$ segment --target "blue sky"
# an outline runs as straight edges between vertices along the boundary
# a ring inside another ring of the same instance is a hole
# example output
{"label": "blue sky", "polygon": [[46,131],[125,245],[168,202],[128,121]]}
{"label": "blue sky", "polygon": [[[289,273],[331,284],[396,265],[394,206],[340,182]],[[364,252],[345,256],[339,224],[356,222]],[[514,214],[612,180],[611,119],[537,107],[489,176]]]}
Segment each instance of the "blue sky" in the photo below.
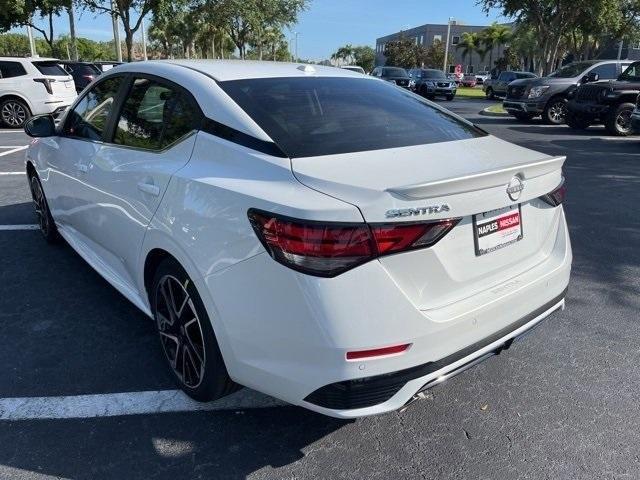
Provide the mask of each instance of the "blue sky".
{"label": "blue sky", "polygon": [[[299,57],[315,60],[327,59],[338,48],[346,43],[374,46],[376,38],[393,32],[427,23],[446,23],[450,16],[466,24],[481,25],[504,20],[497,11],[493,11],[487,16],[477,4],[475,0],[311,0],[310,8],[300,15],[298,24],[291,30],[300,32],[298,42]],[[110,17],[104,14],[96,15],[89,12],[77,12],[77,25],[78,35],[97,40],[106,40],[112,37]],[[66,15],[56,21],[55,35],[69,32]]]}

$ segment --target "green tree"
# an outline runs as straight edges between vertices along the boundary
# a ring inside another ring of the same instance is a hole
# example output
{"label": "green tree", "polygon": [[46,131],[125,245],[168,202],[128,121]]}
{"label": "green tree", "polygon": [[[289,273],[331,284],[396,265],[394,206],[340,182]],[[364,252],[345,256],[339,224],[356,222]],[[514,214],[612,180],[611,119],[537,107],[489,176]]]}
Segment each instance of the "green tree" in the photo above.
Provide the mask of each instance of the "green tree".
{"label": "green tree", "polygon": [[[158,11],[162,8],[163,0],[116,0],[112,2],[111,0],[78,0],[80,5],[92,12],[105,13],[112,16],[117,16],[121,21],[125,34],[126,55],[128,62],[133,60],[132,53],[134,40],[134,36],[140,28],[143,18],[152,11]],[[136,14],[139,15],[135,21],[133,19]]]}
{"label": "green tree", "polygon": [[499,47],[499,55],[500,53],[500,48],[510,41],[511,37],[511,31],[509,27],[494,22],[486,28],[479,34],[480,42],[483,48],[480,50],[484,55],[489,54],[489,64],[492,69],[494,65],[493,60],[493,52],[496,47]]}
{"label": "green tree", "polygon": [[423,46],[416,44],[416,42],[402,35],[398,40],[388,42],[385,46],[384,54],[386,58],[386,64],[389,65],[396,66],[408,69],[420,66],[425,62],[426,56],[426,50]]}
{"label": "green tree", "polygon": [[296,22],[300,12],[307,8],[309,0],[196,0],[195,7],[201,11],[207,21],[224,28],[238,50],[241,58],[245,58],[248,46],[254,45],[258,54],[258,58],[262,58],[264,47],[268,38],[270,29],[275,28],[279,30],[292,25]]}
{"label": "green tree", "polygon": [[457,49],[462,51],[463,64],[465,62],[465,58],[471,60],[471,58],[474,53],[478,53],[481,49],[481,39],[478,33],[463,32],[461,36],[460,41],[456,47]]}
{"label": "green tree", "polygon": [[444,62],[445,53],[445,49],[444,45],[442,41],[436,40],[433,44],[426,49],[425,58],[425,66],[432,68],[441,69]]}
{"label": "green tree", "polygon": [[640,0],[593,0],[578,2],[571,0],[478,0],[486,12],[493,8],[501,10],[503,16],[514,19],[517,25],[530,28],[538,43],[534,60],[538,73],[547,74],[560,62],[567,50],[583,51],[589,44],[593,45],[594,38],[605,34],[609,37],[618,40],[637,30],[640,16]]}
{"label": "green tree", "polygon": [[372,71],[375,65],[375,51],[372,47],[368,46],[358,46],[354,48],[354,63],[362,68],[367,72]]}
{"label": "green tree", "polygon": [[[14,27],[21,26],[30,26],[35,30],[41,33],[47,44],[49,51],[55,53],[54,44],[54,17],[58,17],[63,10],[68,6],[68,0],[3,0],[0,4],[0,32],[5,32]],[[34,22],[34,16],[38,16],[46,24],[45,28],[40,26]]]}

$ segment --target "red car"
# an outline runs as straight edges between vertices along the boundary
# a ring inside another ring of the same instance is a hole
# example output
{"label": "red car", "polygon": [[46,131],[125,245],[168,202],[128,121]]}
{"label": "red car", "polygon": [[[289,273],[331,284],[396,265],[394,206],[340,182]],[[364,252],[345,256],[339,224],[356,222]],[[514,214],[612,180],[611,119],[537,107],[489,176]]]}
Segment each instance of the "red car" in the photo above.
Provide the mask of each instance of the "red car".
{"label": "red car", "polygon": [[461,82],[462,86],[466,87],[470,87],[472,88],[476,86],[477,84],[477,80],[475,75],[465,75],[462,80]]}

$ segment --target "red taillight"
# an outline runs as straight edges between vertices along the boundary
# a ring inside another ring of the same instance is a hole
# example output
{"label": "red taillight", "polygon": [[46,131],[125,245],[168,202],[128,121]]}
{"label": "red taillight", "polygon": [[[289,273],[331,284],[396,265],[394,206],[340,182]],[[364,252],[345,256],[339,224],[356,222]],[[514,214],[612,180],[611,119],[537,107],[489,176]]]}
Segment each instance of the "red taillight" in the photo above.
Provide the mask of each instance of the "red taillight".
{"label": "red taillight", "polygon": [[325,277],[333,277],[379,256],[420,248],[425,248],[433,245],[456,225],[459,219],[448,220],[426,223],[404,223],[380,225],[314,222],[289,218],[250,209],[248,215],[255,232],[272,258],[290,268],[313,275]]}
{"label": "red taillight", "polygon": [[563,203],[565,199],[566,195],[566,185],[563,180],[563,183],[557,188],[551,192],[540,197],[541,200],[552,206],[557,206]]}
{"label": "red taillight", "polygon": [[350,351],[346,353],[346,360],[360,360],[375,357],[387,356],[392,355],[396,355],[405,352],[412,344],[403,344],[388,347],[366,350],[354,351]]}

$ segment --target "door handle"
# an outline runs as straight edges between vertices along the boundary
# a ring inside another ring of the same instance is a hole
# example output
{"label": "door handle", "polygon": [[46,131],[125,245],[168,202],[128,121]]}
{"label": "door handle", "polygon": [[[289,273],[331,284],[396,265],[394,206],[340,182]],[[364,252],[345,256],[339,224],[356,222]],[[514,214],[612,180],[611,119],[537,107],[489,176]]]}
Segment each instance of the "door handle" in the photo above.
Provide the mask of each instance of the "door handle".
{"label": "door handle", "polygon": [[139,182],[137,185],[138,189],[143,192],[154,196],[159,196],[160,192],[160,188],[156,185],[149,183],[143,182]]}

